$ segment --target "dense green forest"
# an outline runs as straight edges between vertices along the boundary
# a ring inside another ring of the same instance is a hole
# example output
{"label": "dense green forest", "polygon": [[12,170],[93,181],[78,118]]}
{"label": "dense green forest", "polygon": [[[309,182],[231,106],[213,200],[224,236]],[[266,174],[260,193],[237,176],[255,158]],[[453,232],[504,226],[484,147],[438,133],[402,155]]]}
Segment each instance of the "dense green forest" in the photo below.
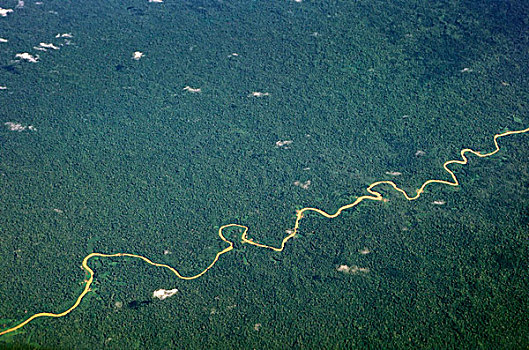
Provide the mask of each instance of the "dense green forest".
{"label": "dense green forest", "polygon": [[[84,288],[86,273],[80,268],[83,258],[91,252],[140,254],[190,276],[203,271],[226,245],[217,235],[219,226],[232,223],[246,225],[252,240],[277,247],[293,226],[297,209],[315,207],[331,212],[357,199],[374,180],[392,180],[411,194],[427,179],[450,179],[441,166],[466,147],[481,151],[493,151],[493,134],[529,127],[528,42],[529,6],[522,1],[439,1],[434,4],[417,1],[169,1],[48,1],[22,4],[8,0],[1,7],[14,10],[0,18],[0,187],[0,331],[12,327],[38,312],[61,312],[71,307]],[[0,337],[0,347],[49,349],[148,348],[452,348],[527,348],[529,281],[527,262],[529,255],[529,134],[501,138],[501,152],[485,160],[471,156],[468,166],[453,166],[462,186],[430,185],[419,200],[410,202],[388,187],[381,188],[387,202],[367,201],[331,220],[309,213],[302,221],[300,231],[281,253],[240,243],[240,228],[225,230],[236,246],[201,278],[184,282],[168,271],[131,258],[94,258],[89,264],[96,274],[92,289],[73,312],[62,318],[39,318],[17,331]],[[166,300],[153,299],[153,290],[178,288],[179,292]]]}

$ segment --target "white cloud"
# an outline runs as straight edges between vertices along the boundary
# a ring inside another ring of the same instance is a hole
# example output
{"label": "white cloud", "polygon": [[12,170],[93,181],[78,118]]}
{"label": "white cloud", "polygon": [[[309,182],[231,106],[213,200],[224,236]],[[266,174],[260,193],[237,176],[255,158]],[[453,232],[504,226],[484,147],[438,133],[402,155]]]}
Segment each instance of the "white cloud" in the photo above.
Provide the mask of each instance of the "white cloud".
{"label": "white cloud", "polygon": [[253,92],[249,94],[248,97],[262,97],[269,96],[269,93],[267,92]]}
{"label": "white cloud", "polygon": [[369,273],[370,272],[369,268],[364,268],[356,266],[357,265],[349,266],[344,264],[339,266],[335,269],[338,271],[348,274]]}
{"label": "white cloud", "polygon": [[58,34],[54,37],[59,38],[71,38],[74,36],[70,33],[66,33],[60,34],[60,33]]}
{"label": "white cloud", "polygon": [[178,289],[175,288],[170,290],[160,289],[153,292],[153,298],[157,298],[161,300],[163,300],[174,295],[178,292]]}
{"label": "white cloud", "polygon": [[14,131],[21,132],[27,130],[35,131],[36,129],[33,125],[25,126],[19,123],[11,122],[5,122],[4,124],[10,131]]}
{"label": "white cloud", "polygon": [[48,49],[48,48],[50,49],[59,50],[60,48],[56,46],[52,43],[45,43],[41,42],[39,45],[40,47]]}
{"label": "white cloud", "polygon": [[28,53],[19,53],[14,56],[17,58],[19,58],[27,61],[33,63],[37,63],[39,58],[38,54],[34,56]]}
{"label": "white cloud", "polygon": [[193,88],[189,86],[185,86],[183,89],[183,90],[193,93],[197,93],[201,92],[201,88]]}
{"label": "white cloud", "polygon": [[283,146],[287,146],[293,143],[293,141],[291,140],[280,140],[275,143],[277,147],[283,147],[287,149],[289,148]]}
{"label": "white cloud", "polygon": [[139,51],[135,51],[133,54],[132,59],[136,60],[140,60],[144,55],[145,54]]}
{"label": "white cloud", "polygon": [[4,9],[0,7],[0,16],[5,17],[6,17],[8,13],[12,13],[14,11],[11,9]]}

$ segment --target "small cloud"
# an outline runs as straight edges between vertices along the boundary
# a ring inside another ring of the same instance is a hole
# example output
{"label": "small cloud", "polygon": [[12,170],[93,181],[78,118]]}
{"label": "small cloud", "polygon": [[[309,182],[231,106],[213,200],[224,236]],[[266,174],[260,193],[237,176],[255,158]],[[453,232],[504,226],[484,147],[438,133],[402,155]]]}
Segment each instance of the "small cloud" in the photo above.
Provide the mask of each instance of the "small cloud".
{"label": "small cloud", "polygon": [[25,126],[19,123],[11,122],[5,122],[4,124],[10,131],[14,131],[21,132],[26,130],[35,131],[36,131],[36,129],[33,125]]}
{"label": "small cloud", "polygon": [[54,37],[59,38],[73,38],[73,35],[70,33],[65,33],[61,34],[59,33]]}
{"label": "small cloud", "polygon": [[59,50],[60,48],[51,43],[45,43],[41,42],[39,45],[39,47],[41,47],[47,49]]}
{"label": "small cloud", "polygon": [[340,265],[337,269],[337,271],[342,272],[347,272],[349,271],[349,267],[346,265]]}
{"label": "small cloud", "polygon": [[284,147],[285,149],[289,148],[284,146],[287,146],[293,143],[293,141],[291,140],[285,140],[283,141],[278,141],[275,143],[277,147]]}
{"label": "small cloud", "polygon": [[144,55],[145,54],[139,51],[135,51],[132,56],[132,59],[135,60],[140,60]]}
{"label": "small cloud", "polygon": [[8,41],[8,40],[4,38],[0,38],[0,43],[7,43]]}
{"label": "small cloud", "polygon": [[350,267],[347,265],[341,265],[337,267],[337,271],[340,272],[348,274],[355,274],[364,273],[368,273],[370,272],[369,268],[364,268],[354,265]]}
{"label": "small cloud", "polygon": [[401,172],[393,171],[386,171],[385,174],[393,176],[399,176],[403,174]]}
{"label": "small cloud", "polygon": [[436,200],[432,202],[432,204],[437,205],[445,205],[446,203],[445,201],[441,200]]}
{"label": "small cloud", "polygon": [[371,253],[371,250],[365,247],[363,249],[359,250],[359,253],[362,255],[366,255]]}
{"label": "small cloud", "polygon": [[258,98],[267,96],[271,95],[267,92],[253,92],[249,94],[248,93],[248,97],[258,97]]}
{"label": "small cloud", "polygon": [[295,180],[294,185],[302,188],[303,189],[308,189],[311,184],[311,180],[308,180],[304,182],[296,181]]}
{"label": "small cloud", "polygon": [[149,3],[161,3],[164,1],[162,0],[148,0]]}
{"label": "small cloud", "polygon": [[474,71],[470,68],[464,68],[459,71],[462,73],[468,73]]}
{"label": "small cloud", "polygon": [[178,289],[175,288],[170,290],[160,289],[153,292],[153,298],[157,298],[161,300],[163,300],[174,295],[178,292]]}
{"label": "small cloud", "polygon": [[187,91],[191,93],[199,93],[201,92],[201,88],[193,88],[189,86],[186,86],[182,89],[185,91]]}
{"label": "small cloud", "polygon": [[2,17],[6,17],[7,15],[8,14],[14,12],[12,9],[4,9],[0,7],[0,16]]}
{"label": "small cloud", "polygon": [[17,58],[21,58],[19,59],[25,60],[32,63],[37,63],[39,58],[38,54],[34,56],[28,53],[19,53],[14,56]]}

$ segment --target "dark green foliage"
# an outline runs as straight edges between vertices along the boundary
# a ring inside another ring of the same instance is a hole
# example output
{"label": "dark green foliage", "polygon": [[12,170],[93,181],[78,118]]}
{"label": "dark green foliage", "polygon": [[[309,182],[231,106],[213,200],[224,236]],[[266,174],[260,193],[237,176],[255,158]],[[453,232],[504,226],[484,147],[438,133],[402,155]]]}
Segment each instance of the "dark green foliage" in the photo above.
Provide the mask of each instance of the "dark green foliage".
{"label": "dark green foliage", "polygon": [[[48,1],[40,7],[32,3],[0,20],[2,42],[0,106],[0,328],[7,328],[39,311],[60,312],[72,305],[84,286],[81,259],[91,252],[131,252],[173,266],[187,277],[201,272],[225,246],[217,236],[218,226],[230,223],[249,225],[251,239],[276,246],[294,224],[295,210],[312,205],[331,212],[359,197],[373,180],[392,179],[411,193],[429,178],[449,179],[442,162],[458,157],[461,147],[492,151],[492,136],[498,132],[528,127],[528,6],[522,1],[435,2],[411,1],[165,1],[161,5],[142,1]],[[130,258],[94,259],[89,262],[96,274],[92,290],[74,312],[60,319],[38,318],[17,333],[0,338],[0,348],[126,349],[207,348],[527,348],[529,323],[529,236],[529,134],[501,139],[502,152],[486,160],[472,157],[468,167],[453,166],[463,187],[430,186],[419,200],[409,203],[391,189],[381,189],[389,203],[365,202],[332,221],[310,213],[302,222],[301,230],[282,254],[239,243],[240,229],[226,232],[236,245],[202,278],[184,282],[168,272]],[[41,42],[66,43],[54,34],[72,32],[73,38],[58,51],[41,52],[39,63],[12,62],[16,53],[30,51]],[[164,301],[152,298],[154,289],[179,289],[178,294]],[[34,125],[37,131],[9,132],[4,122]],[[336,271],[342,263],[370,270],[348,275]],[[203,90],[195,95],[182,90],[186,85]],[[247,97],[253,91],[271,93],[263,98]],[[130,59],[136,49],[146,54],[138,61]],[[293,184],[312,180],[307,190]],[[288,149],[274,143],[292,139]]]}

